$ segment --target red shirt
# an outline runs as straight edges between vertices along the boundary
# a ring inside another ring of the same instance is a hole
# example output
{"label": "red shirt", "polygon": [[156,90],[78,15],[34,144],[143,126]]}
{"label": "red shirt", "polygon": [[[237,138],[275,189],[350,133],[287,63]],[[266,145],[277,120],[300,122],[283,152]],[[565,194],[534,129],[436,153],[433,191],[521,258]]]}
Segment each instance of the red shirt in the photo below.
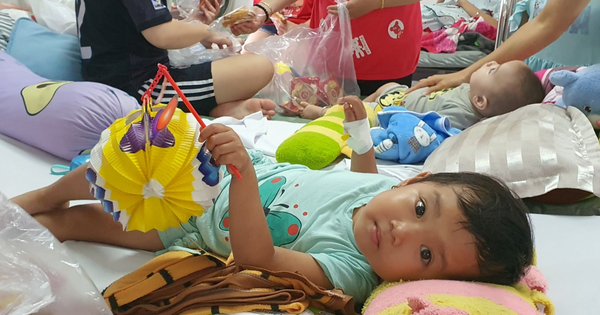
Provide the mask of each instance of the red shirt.
{"label": "red shirt", "polygon": [[[351,20],[351,25],[353,37],[354,63],[358,80],[384,80],[401,78],[413,74],[417,66],[420,52],[422,31],[422,22],[419,2],[409,5],[375,10],[362,17]],[[303,7],[307,6],[309,2],[317,1],[312,5],[311,28],[318,28],[319,22],[327,16],[327,6],[335,4],[335,0],[305,0]]]}

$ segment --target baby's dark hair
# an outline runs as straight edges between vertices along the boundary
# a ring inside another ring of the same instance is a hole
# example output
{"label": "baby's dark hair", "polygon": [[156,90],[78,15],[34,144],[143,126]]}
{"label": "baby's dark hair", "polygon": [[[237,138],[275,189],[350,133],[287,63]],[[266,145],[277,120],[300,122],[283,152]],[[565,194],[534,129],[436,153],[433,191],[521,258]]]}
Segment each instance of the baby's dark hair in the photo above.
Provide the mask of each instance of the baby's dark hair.
{"label": "baby's dark hair", "polygon": [[524,270],[533,263],[533,237],[530,224],[524,203],[501,181],[486,175],[468,172],[442,173],[432,174],[417,181],[434,183],[443,186],[452,186],[458,198],[458,205],[467,219],[462,223],[465,229],[474,236],[478,254],[478,261],[481,277],[473,280],[508,285],[517,283],[524,274]]}
{"label": "baby's dark hair", "polygon": [[489,101],[491,105],[489,111],[485,116],[489,117],[501,115],[512,111],[524,106],[532,104],[541,103],[545,96],[545,90],[540,80],[530,68],[524,64],[522,64],[514,78],[510,82],[510,86],[504,90],[488,95]]}

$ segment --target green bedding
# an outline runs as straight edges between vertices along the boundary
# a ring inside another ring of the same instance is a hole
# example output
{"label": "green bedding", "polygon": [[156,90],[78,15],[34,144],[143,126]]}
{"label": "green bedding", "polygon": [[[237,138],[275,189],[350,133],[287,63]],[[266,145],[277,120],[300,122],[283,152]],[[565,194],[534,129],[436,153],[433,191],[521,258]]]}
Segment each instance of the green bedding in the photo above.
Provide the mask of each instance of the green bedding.
{"label": "green bedding", "polygon": [[555,205],[537,204],[530,201],[525,201],[525,203],[529,209],[530,213],[544,214],[561,215],[575,215],[579,216],[600,215],[600,198],[596,197],[592,197],[583,200],[577,203],[569,205]]}

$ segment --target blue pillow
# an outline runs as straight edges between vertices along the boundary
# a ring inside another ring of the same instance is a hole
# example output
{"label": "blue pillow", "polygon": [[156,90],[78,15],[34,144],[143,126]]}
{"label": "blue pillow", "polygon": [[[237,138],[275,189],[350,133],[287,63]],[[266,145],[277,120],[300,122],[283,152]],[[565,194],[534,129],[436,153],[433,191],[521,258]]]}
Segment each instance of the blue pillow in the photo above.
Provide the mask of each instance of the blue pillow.
{"label": "blue pillow", "polygon": [[27,18],[22,18],[17,20],[11,33],[6,51],[9,54],[26,66],[33,72],[38,75],[53,81],[83,81],[81,70],[81,57],[78,38],[72,35],[56,33],[37,23]]}

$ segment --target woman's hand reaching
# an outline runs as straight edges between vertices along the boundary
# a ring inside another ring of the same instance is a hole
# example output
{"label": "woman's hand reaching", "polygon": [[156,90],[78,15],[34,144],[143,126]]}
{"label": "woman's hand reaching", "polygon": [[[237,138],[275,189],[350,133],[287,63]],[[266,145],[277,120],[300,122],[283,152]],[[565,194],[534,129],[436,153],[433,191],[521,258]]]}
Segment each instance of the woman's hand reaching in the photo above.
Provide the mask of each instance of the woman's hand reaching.
{"label": "woman's hand reaching", "polygon": [[264,12],[259,8],[254,6],[249,9],[248,14],[248,18],[243,22],[237,23],[231,26],[232,33],[236,36],[243,34],[249,34],[253,33],[259,29],[264,23],[266,17]]}
{"label": "woman's hand reaching", "polygon": [[199,10],[200,14],[199,13],[198,19],[205,24],[209,25],[214,21],[220,10],[220,4],[221,6],[220,0],[205,0],[200,2],[199,6]]}
{"label": "woman's hand reaching", "polygon": [[429,94],[433,92],[439,91],[443,89],[456,87],[464,83],[468,83],[470,78],[470,74],[464,70],[449,74],[438,75],[434,75],[424,79],[420,80],[417,84],[412,86],[407,92],[408,93],[421,88],[428,88],[423,94]]}

